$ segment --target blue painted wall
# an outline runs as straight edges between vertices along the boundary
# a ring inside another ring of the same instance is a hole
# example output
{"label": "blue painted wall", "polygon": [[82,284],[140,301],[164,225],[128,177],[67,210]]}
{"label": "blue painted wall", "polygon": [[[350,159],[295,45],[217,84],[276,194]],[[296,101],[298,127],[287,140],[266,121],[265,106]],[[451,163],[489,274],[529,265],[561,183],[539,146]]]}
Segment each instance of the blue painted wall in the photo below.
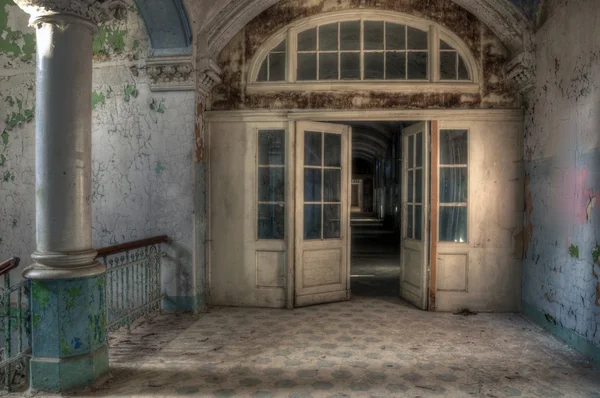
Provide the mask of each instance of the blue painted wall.
{"label": "blue painted wall", "polygon": [[512,3],[532,22],[536,21],[538,11],[541,5],[542,0],[507,0]]}

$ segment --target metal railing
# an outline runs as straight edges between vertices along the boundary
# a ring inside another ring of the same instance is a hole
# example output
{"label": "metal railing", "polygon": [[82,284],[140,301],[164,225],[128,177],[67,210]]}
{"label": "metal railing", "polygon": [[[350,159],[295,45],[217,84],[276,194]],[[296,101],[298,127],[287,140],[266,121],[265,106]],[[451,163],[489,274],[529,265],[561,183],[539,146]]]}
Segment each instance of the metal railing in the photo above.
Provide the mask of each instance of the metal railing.
{"label": "metal railing", "polygon": [[0,289],[0,332],[3,338],[3,344],[0,348],[0,380],[5,390],[11,391],[26,387],[28,382],[28,364],[31,351],[30,291],[30,281],[25,279],[11,286],[10,277],[10,271],[17,268],[20,262],[19,257],[15,257],[0,263],[0,275],[3,279],[3,285]]}
{"label": "metal railing", "polygon": [[164,235],[146,239],[109,247],[98,250],[97,259],[105,264],[107,268],[105,291],[106,317],[106,326],[107,334],[122,327],[126,326],[129,331],[133,322],[142,317],[146,317],[159,312],[164,296],[161,291],[161,259],[165,254],[162,250],[161,244],[168,242],[168,237]]}

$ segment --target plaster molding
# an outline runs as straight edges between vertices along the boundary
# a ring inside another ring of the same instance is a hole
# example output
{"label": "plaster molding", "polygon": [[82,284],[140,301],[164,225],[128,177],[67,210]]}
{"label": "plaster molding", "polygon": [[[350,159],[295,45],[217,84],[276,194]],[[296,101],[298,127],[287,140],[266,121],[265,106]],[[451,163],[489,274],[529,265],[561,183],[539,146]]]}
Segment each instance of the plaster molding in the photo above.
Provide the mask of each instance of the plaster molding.
{"label": "plaster molding", "polygon": [[147,64],[147,72],[152,81],[150,87],[151,91],[193,91],[195,86],[194,81],[194,67],[190,56],[179,56],[177,57],[157,57],[148,59]]}
{"label": "plaster molding", "polygon": [[508,80],[512,82],[514,86],[522,92],[526,92],[530,90],[534,87],[535,77],[535,58],[533,53],[528,51],[524,51],[508,62],[506,66],[506,76]]}
{"label": "plaster molding", "polygon": [[197,63],[197,94],[205,100],[209,98],[213,88],[222,82],[220,75],[222,72],[220,68],[215,61],[209,58],[200,58]]}
{"label": "plaster molding", "polygon": [[[520,11],[507,0],[452,0],[472,14],[491,29],[507,47],[512,55],[518,54],[527,49],[533,30],[532,25]],[[266,9],[278,3],[281,0],[243,0],[239,1],[223,0],[229,3],[222,7],[219,13],[202,28],[200,35],[205,36],[208,47],[206,51],[207,56],[215,58],[239,31],[253,19]]]}
{"label": "plaster molding", "polygon": [[127,3],[123,0],[14,0],[17,5],[31,16],[32,23],[41,18],[65,14],[79,17],[88,20],[97,24],[106,22],[112,19],[121,19],[125,17],[127,8]]}

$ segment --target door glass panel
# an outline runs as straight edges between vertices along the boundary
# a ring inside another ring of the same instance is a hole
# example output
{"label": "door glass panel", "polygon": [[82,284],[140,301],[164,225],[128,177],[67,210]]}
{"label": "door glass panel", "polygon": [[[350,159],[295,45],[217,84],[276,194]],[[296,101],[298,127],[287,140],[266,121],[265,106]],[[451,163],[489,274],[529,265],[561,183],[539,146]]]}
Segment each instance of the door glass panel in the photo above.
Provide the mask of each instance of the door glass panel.
{"label": "door glass panel", "polygon": [[415,180],[415,203],[422,203],[423,184],[422,183],[423,173],[422,169],[419,169],[414,172],[416,173]]}
{"label": "door glass panel", "polygon": [[340,22],[340,44],[341,50],[360,50],[360,21],[352,21],[348,22]]}
{"label": "door glass panel", "polygon": [[270,130],[261,130],[259,134],[259,165],[285,165],[284,131],[280,130],[268,131]]}
{"label": "door glass panel", "polygon": [[456,203],[467,202],[468,185],[467,174],[467,167],[449,168],[440,168],[440,203]]}
{"label": "door glass panel", "polygon": [[324,148],[325,154],[324,165],[328,167],[341,167],[341,135],[337,134],[332,134],[326,133],[324,138],[325,144]]}
{"label": "door glass panel", "polygon": [[341,202],[341,169],[324,169],[324,182],[323,186],[324,192],[324,202]]}
{"label": "door glass panel", "polygon": [[258,200],[261,202],[283,202],[285,193],[284,167],[261,167],[259,170],[259,179]]}
{"label": "door glass panel", "polygon": [[298,36],[298,51],[316,51],[316,27],[299,33]]}
{"label": "door glass panel", "polygon": [[427,52],[408,52],[408,80],[423,80],[427,79],[428,61],[428,56]]}
{"label": "door glass panel", "polygon": [[413,211],[413,205],[409,204],[408,206],[407,204],[407,238],[414,238],[413,221],[414,216]]}
{"label": "door glass panel", "polygon": [[468,149],[467,130],[440,130],[440,165],[451,165],[468,164]]}
{"label": "door glass panel", "polygon": [[418,133],[417,135],[416,133],[416,167],[422,167],[423,165],[423,135],[422,133]]}
{"label": "door glass panel", "polygon": [[305,165],[312,166],[322,166],[322,160],[321,162],[322,152],[322,133],[318,132],[314,132],[307,131],[305,134]]}
{"label": "door glass panel", "polygon": [[329,239],[340,238],[340,234],[341,226],[340,221],[341,205],[337,204],[333,205],[329,204],[324,206],[324,214],[323,216],[324,222],[323,239]]}
{"label": "door glass panel", "polygon": [[320,168],[305,168],[304,173],[304,200],[307,202],[312,202],[321,201],[322,196],[321,193],[321,174],[322,172]]}
{"label": "door glass panel", "polygon": [[408,168],[414,168],[414,135],[410,135],[408,141]]}
{"label": "door glass panel", "polygon": [[317,80],[317,67],[316,63],[317,59],[317,53],[298,53],[297,70],[297,79],[300,81]]}
{"label": "door glass panel", "polygon": [[364,79],[384,79],[384,52],[370,52],[364,54]]}
{"label": "door glass panel", "polygon": [[392,23],[386,23],[386,50],[403,50],[406,48],[405,35],[405,25],[396,24]]}
{"label": "door glass panel", "polygon": [[327,51],[338,50],[338,23],[333,23],[331,24],[323,25],[319,26],[319,51]]}
{"label": "door glass panel", "polygon": [[407,201],[411,203],[412,203],[414,198],[414,171],[410,169],[407,173],[408,176],[407,181]]}
{"label": "door glass panel", "polygon": [[258,239],[284,239],[284,204],[259,204],[258,209]]}
{"label": "door glass panel", "polygon": [[420,205],[415,205],[415,212],[414,219],[415,217],[414,223],[415,221],[414,234],[414,239],[419,240],[423,239],[422,238],[422,206]]}
{"label": "door glass panel", "polygon": [[321,216],[322,204],[304,204],[304,239],[321,239]]}
{"label": "door glass panel", "polygon": [[341,66],[340,70],[341,72],[341,79],[355,80],[360,79],[360,53],[348,52],[350,53],[341,53]]}
{"label": "door glass panel", "polygon": [[364,21],[364,50],[382,50],[384,47],[384,23],[380,21]]}
{"label": "door glass panel", "polygon": [[461,243],[468,242],[467,229],[467,207],[449,206],[440,206],[440,218],[439,239],[440,241]]}

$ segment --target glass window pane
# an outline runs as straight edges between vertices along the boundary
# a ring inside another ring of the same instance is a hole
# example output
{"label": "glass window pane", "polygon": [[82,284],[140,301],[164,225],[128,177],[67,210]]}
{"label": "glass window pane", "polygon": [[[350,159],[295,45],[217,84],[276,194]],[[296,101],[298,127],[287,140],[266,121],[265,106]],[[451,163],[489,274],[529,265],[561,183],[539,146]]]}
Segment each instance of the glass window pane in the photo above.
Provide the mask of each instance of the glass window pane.
{"label": "glass window pane", "polygon": [[316,51],[316,28],[314,28],[298,33],[298,51]]}
{"label": "glass window pane", "polygon": [[323,220],[324,220],[323,237],[325,239],[329,239],[340,238],[340,232],[341,228],[340,219],[341,209],[341,205],[336,204],[334,205],[324,205],[324,209]]}
{"label": "glass window pane", "polygon": [[321,239],[321,209],[322,205],[318,204],[304,204],[304,239]]}
{"label": "glass window pane", "polygon": [[406,28],[405,25],[396,24],[392,23],[386,23],[386,50],[404,50],[406,47],[406,42],[405,38],[406,32],[405,33]]}
{"label": "glass window pane", "polygon": [[373,53],[364,53],[364,79],[384,79],[384,52],[377,52]]}
{"label": "glass window pane", "polygon": [[469,72],[463,59],[461,56],[457,56],[459,57],[458,70],[458,80],[470,80]]}
{"label": "glass window pane", "polygon": [[411,204],[414,200],[414,172],[413,170],[409,170],[407,174],[408,179],[407,180],[407,201]]}
{"label": "glass window pane", "polygon": [[439,240],[447,242],[468,242],[467,227],[467,207],[452,207],[440,206],[440,217]]}
{"label": "glass window pane", "polygon": [[386,52],[386,79],[406,79],[406,52]]}
{"label": "glass window pane", "polygon": [[453,49],[449,44],[442,40],[440,40],[440,49],[447,50],[445,49],[451,50],[449,49]]}
{"label": "glass window pane", "polygon": [[364,50],[382,50],[384,47],[384,22],[380,21],[364,21]]}
{"label": "glass window pane", "polygon": [[331,24],[323,25],[319,26],[319,50],[322,51],[338,50],[338,23],[333,23]]}
{"label": "glass window pane", "polygon": [[408,52],[408,79],[413,80],[423,80],[427,79],[428,61],[428,54],[425,52]]}
{"label": "glass window pane", "polygon": [[408,168],[414,168],[414,135],[410,135],[408,139]]}
{"label": "glass window pane", "polygon": [[340,46],[341,50],[360,50],[360,21],[351,21],[347,22],[340,22]]}
{"label": "glass window pane", "polygon": [[269,57],[267,54],[267,56],[263,62],[260,69],[257,77],[257,81],[267,81],[268,79],[268,63]]}
{"label": "glass window pane", "polygon": [[341,79],[353,79],[355,80],[360,79],[360,53],[341,53]]}
{"label": "glass window pane", "polygon": [[415,217],[414,235],[414,239],[418,240],[422,240],[422,206],[420,205],[416,205],[415,208],[415,212],[414,219]]}
{"label": "glass window pane", "polygon": [[466,167],[460,167],[454,168],[440,168],[440,203],[463,203],[467,201],[468,185],[468,175]]}
{"label": "glass window pane", "polygon": [[272,51],[273,52],[285,52],[286,50],[286,41],[285,39],[275,47]]}
{"label": "glass window pane", "polygon": [[284,231],[285,209],[283,204],[262,204],[258,206],[258,239],[284,239]]}
{"label": "glass window pane", "polygon": [[341,167],[341,135],[335,134],[325,133],[324,142],[324,150],[325,154],[324,165],[328,167]]}
{"label": "glass window pane", "polygon": [[338,80],[338,53],[319,53],[319,80]]}
{"label": "glass window pane", "polygon": [[440,52],[440,78],[443,80],[455,80],[457,75],[456,74],[456,61],[457,53],[454,51],[447,52]]}
{"label": "glass window pane", "polygon": [[422,203],[423,195],[423,173],[422,169],[419,169],[415,171],[415,203]]}
{"label": "glass window pane", "polygon": [[467,130],[440,130],[440,165],[447,165],[468,164],[468,143]]}
{"label": "glass window pane", "polygon": [[317,132],[305,131],[305,141],[304,145],[305,155],[305,165],[314,166],[322,166],[321,158],[322,156],[322,133]]}
{"label": "glass window pane", "polygon": [[270,65],[269,73],[270,73],[269,77],[269,81],[285,81],[286,61],[286,53],[273,53],[269,55]]}
{"label": "glass window pane", "polygon": [[417,133],[416,136],[416,167],[422,167],[423,165],[423,134],[421,133]]}
{"label": "glass window pane", "polygon": [[414,214],[414,206],[409,204],[407,207],[407,212],[406,229],[407,227],[406,236],[408,238],[413,238],[414,236],[413,222]]}
{"label": "glass window pane", "polygon": [[285,139],[285,132],[282,130],[261,130],[258,134],[259,160],[258,158],[259,165],[285,165],[285,147],[284,143]]}
{"label": "glass window pane", "polygon": [[304,173],[304,200],[307,202],[314,202],[321,201],[322,197],[321,192],[321,183],[322,169],[305,168]]}
{"label": "glass window pane", "polygon": [[285,193],[285,184],[284,167],[260,167],[258,171],[259,186],[258,189],[258,200],[262,202],[283,202]]}
{"label": "glass window pane", "polygon": [[428,32],[417,29],[411,27],[407,27],[407,45],[409,50],[424,50],[428,49]]}
{"label": "glass window pane", "polygon": [[324,169],[324,182],[323,187],[324,191],[324,195],[323,202],[341,202],[341,170],[337,169]]}
{"label": "glass window pane", "polygon": [[298,53],[297,70],[297,79],[301,81],[304,80],[317,80],[317,69],[316,65],[317,55],[316,53]]}

